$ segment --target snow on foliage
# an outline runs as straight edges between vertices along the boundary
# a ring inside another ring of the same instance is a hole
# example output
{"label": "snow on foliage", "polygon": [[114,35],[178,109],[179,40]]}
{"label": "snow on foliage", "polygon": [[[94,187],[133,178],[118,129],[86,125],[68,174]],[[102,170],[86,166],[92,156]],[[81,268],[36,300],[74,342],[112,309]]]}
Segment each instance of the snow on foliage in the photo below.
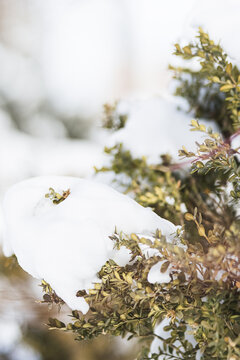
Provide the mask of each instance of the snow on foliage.
{"label": "snow on foliage", "polygon": [[165,262],[165,260],[161,260],[163,261],[160,261],[152,267],[148,274],[148,281],[153,284],[157,282],[157,283],[161,283],[162,282],[167,283],[171,281],[170,273],[170,269],[169,268],[163,273],[161,273],[161,268],[162,266]]}
{"label": "snow on foliage", "polygon": [[[127,114],[127,118],[126,125],[111,135],[109,141],[108,146],[113,146],[117,143],[123,143],[124,147],[129,150],[134,157],[139,157],[146,156],[151,163],[159,162],[159,154],[170,154],[176,162],[180,161],[178,157],[178,150],[184,145],[191,151],[196,150],[195,141],[202,142],[203,138],[202,134],[189,131],[192,118],[192,114],[187,114],[177,108],[178,102],[158,97],[154,97],[146,100],[127,102],[120,102],[117,109],[118,114]],[[210,126],[216,131],[217,128],[215,123],[203,120],[199,121],[208,127]]]}
{"label": "snow on foliage", "polygon": [[[34,277],[44,280],[49,283],[59,296],[67,303],[70,308],[87,312],[88,306],[84,299],[76,296],[78,290],[88,290],[97,279],[97,273],[105,262],[110,258],[122,266],[128,263],[130,259],[130,253],[125,247],[118,250],[113,250],[113,243],[109,238],[116,229],[127,234],[138,233],[151,235],[158,228],[168,239],[178,228],[170,222],[158,216],[149,209],[144,208],[129,197],[120,193],[105,185],[90,181],[72,177],[47,176],[28,179],[9,188],[4,200],[3,207],[5,222],[3,247],[5,255],[9,256],[14,253],[17,257],[21,267]],[[51,187],[60,194],[69,189],[65,200],[55,204],[50,197],[46,199],[45,195]]]}

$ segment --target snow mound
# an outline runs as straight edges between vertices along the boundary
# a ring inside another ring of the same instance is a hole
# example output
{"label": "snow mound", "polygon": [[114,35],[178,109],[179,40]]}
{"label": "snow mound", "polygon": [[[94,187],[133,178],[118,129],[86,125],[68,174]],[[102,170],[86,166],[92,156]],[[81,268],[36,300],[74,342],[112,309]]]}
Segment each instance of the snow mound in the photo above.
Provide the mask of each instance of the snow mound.
{"label": "snow mound", "polygon": [[[130,150],[133,156],[138,157],[147,156],[148,160],[152,163],[158,162],[161,154],[170,154],[175,162],[180,162],[178,155],[178,151],[184,146],[190,151],[196,151],[196,141],[201,143],[205,136],[201,133],[190,131],[190,124],[193,116],[177,109],[178,103],[175,101],[158,97],[154,97],[147,100],[127,102],[119,104],[119,112],[121,115],[123,107],[128,117],[125,127],[113,133],[109,139],[108,146],[113,146],[117,143],[123,143],[125,149]],[[212,127],[214,131],[218,131],[215,122],[200,119],[200,123]]]}
{"label": "snow mound", "polygon": [[[177,227],[170,222],[159,217],[149,209],[144,208],[130,198],[103,184],[87,180],[72,177],[54,176],[47,176],[28,179],[13,186],[7,192],[3,203],[4,227],[3,250],[6,256],[15,254],[21,267],[34,277],[47,281],[61,298],[65,301],[70,308],[87,312],[88,306],[84,299],[75,296],[78,290],[88,289],[92,287],[92,283],[98,281],[97,273],[105,262],[111,258],[120,265],[124,265],[130,261],[129,251],[124,248],[119,251],[113,249],[113,243],[108,237],[114,233],[115,228],[127,234],[138,233],[150,235],[158,228],[171,241],[172,234],[176,231]],[[45,194],[49,192],[49,187],[60,193],[70,188],[70,194],[62,203],[54,204],[49,198],[45,198]]]}

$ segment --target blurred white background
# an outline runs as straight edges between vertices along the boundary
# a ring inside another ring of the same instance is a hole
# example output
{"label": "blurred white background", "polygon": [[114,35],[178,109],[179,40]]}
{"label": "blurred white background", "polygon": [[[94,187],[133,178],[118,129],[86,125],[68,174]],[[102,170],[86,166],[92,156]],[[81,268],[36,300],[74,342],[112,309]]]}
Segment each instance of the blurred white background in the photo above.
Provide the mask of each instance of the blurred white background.
{"label": "blurred white background", "polygon": [[232,34],[238,31],[240,24],[238,20],[239,0],[229,0],[227,6],[224,1],[216,1],[170,0],[166,2],[158,0],[10,0],[0,0],[0,164],[3,174],[0,180],[0,195],[12,183],[26,177],[48,173],[85,176],[90,174],[93,165],[99,162],[100,153],[106,138],[100,127],[102,107],[104,103],[121,99],[134,100],[148,99],[154,96],[170,97],[172,89],[170,83],[172,74],[167,70],[169,63],[178,63],[173,55],[174,43],[192,40],[200,24],[215,40],[220,41],[236,62],[239,49],[234,44]]}

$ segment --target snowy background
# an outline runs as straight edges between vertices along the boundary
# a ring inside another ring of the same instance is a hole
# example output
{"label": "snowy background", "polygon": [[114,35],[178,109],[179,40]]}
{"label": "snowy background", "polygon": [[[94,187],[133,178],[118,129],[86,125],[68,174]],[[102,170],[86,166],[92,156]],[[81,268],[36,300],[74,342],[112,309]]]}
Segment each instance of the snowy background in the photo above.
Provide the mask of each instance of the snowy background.
{"label": "snowy background", "polygon": [[[102,151],[104,145],[111,145],[120,140],[137,156],[148,155],[151,161],[155,161],[159,153],[168,151],[177,160],[177,150],[183,145],[194,146],[195,134],[187,132],[192,115],[175,110],[180,101],[172,98],[173,87],[170,73],[167,69],[169,63],[176,64],[180,63],[172,55],[174,42],[186,43],[195,36],[198,26],[202,26],[214,40],[219,41],[237,65],[240,61],[240,49],[233,35],[240,32],[239,16],[240,6],[239,0],[222,0],[201,1],[185,0],[114,0],[0,0],[0,202],[8,186],[28,177],[42,175],[68,175],[89,178],[94,176],[93,166],[102,164],[106,161]],[[60,354],[47,358],[36,339],[45,331],[44,325],[40,329],[35,324],[43,323],[47,316],[47,308],[36,311],[35,299],[41,297],[40,289],[36,295],[36,284],[23,274],[12,276],[3,271],[0,277],[0,359],[18,360],[35,359],[55,359]],[[102,104],[120,99],[120,107],[130,115],[127,127],[110,136],[101,126]],[[96,359],[98,352],[86,355],[83,349],[76,345],[71,356],[81,360]],[[49,347],[59,344],[60,335],[51,335],[52,342]],[[114,359],[126,359],[119,349]],[[113,360],[111,346],[107,342],[106,346],[110,352],[109,359]],[[0,240],[2,235],[0,215]],[[73,348],[72,338],[69,347]],[[102,357],[108,359],[105,352]]]}

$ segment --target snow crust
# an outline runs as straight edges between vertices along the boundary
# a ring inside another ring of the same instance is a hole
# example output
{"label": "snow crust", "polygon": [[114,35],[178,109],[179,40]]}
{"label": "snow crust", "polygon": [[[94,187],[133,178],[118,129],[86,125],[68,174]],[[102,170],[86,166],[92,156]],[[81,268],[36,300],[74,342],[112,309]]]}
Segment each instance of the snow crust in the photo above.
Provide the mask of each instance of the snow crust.
{"label": "snow crust", "polygon": [[[136,233],[151,235],[158,227],[169,240],[177,228],[170,222],[159,217],[149,209],[144,208],[132,199],[103,184],[87,180],[72,177],[54,176],[47,176],[28,179],[11,187],[6,194],[3,203],[4,225],[3,250],[6,256],[15,254],[21,267],[34,277],[47,281],[61,298],[68,304],[70,308],[80,310],[86,314],[88,306],[83,298],[76,297],[76,291],[91,288],[93,283],[98,281],[97,274],[103,264],[110,258],[114,260],[120,265],[124,265],[130,261],[129,251],[123,247],[121,251],[113,250],[113,243],[108,237],[114,233],[115,228],[127,234]],[[64,201],[56,205],[49,199],[45,198],[45,194],[48,193],[49,187],[53,187],[55,191],[60,192],[70,189],[71,193]]]}

